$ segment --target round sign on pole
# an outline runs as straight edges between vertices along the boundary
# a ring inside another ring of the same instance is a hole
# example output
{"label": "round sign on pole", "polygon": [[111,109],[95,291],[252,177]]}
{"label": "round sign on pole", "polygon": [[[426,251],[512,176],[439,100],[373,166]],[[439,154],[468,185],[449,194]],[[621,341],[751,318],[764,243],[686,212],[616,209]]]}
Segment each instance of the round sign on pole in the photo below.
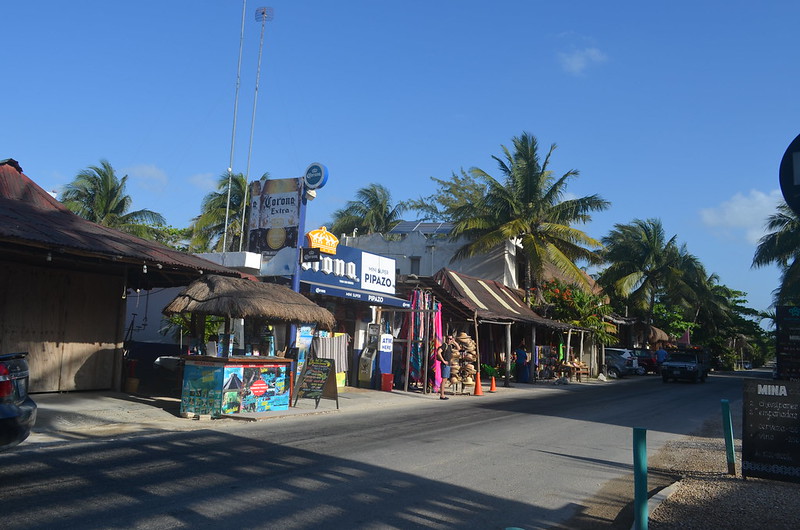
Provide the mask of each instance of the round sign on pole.
{"label": "round sign on pole", "polygon": [[800,134],[791,143],[784,154],[780,164],[779,177],[781,190],[785,200],[789,207],[800,217]]}
{"label": "round sign on pole", "polygon": [[304,178],[306,188],[313,190],[323,187],[326,183],[328,178],[328,171],[327,167],[319,163],[311,163],[306,170]]}

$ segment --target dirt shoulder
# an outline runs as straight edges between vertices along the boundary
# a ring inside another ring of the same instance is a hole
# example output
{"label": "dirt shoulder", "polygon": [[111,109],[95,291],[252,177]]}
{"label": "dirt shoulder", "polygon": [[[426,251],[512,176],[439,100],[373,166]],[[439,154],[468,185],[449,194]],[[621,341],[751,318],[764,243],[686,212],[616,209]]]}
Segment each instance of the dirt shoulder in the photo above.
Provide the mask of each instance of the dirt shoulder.
{"label": "dirt shoulder", "polygon": [[[756,479],[743,479],[741,473],[741,439],[735,440],[737,475],[733,476],[728,473],[721,414],[706,422],[696,434],[666,444],[648,463],[648,488],[650,497],[672,484],[677,483],[672,494],[650,512],[649,529],[696,529],[723,528],[735,530],[774,528],[800,528],[800,484]],[[632,529],[634,480],[632,474],[610,482],[578,513],[562,527],[581,530],[601,528],[627,530]],[[741,435],[741,407],[732,408],[734,434]]]}

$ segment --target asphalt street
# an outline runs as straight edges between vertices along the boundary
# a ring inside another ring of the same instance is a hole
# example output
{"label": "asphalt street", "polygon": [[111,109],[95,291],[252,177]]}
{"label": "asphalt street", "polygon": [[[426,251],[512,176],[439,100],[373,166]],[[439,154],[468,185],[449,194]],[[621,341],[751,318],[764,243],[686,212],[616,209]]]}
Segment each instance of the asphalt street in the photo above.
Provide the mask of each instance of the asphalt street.
{"label": "asphalt street", "polygon": [[[648,429],[648,454],[655,453],[665,442],[693,432],[710,415],[720,413],[720,398],[736,406],[741,401],[741,378],[717,375],[704,384],[664,383],[657,377],[634,377],[618,381],[558,386],[550,384],[523,385],[482,396],[454,396],[445,402],[430,396],[394,394],[371,402],[372,392],[343,397],[338,413],[287,416],[273,421],[241,422],[226,420],[191,422],[158,408],[167,418],[154,420],[146,430],[113,429],[94,437],[88,420],[77,416],[70,420],[84,436],[58,438],[57,433],[40,433],[14,453],[0,454],[0,496],[5,499],[7,528],[86,528],[172,528],[195,527],[302,528],[552,528],[574,521],[609,483],[626,479],[632,473],[632,427]],[[631,497],[607,500],[622,507],[631,502]],[[321,407],[332,412],[329,401]]]}

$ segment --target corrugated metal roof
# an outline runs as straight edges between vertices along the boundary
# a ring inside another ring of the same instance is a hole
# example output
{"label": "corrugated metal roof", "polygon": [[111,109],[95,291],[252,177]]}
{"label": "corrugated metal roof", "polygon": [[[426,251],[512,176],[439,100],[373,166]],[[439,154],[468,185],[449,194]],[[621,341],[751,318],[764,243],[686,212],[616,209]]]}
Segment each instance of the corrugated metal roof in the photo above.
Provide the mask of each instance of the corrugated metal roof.
{"label": "corrugated metal roof", "polygon": [[[127,263],[160,265],[165,272],[181,272],[210,273],[228,276],[239,276],[238,272],[198,257],[175,250],[155,242],[144,240],[134,236],[90,222],[72,213],[63,205],[22,173],[20,165],[13,159],[0,160],[0,245],[43,249],[48,251]],[[159,285],[152,275],[150,284]]]}
{"label": "corrugated metal roof", "polygon": [[476,311],[479,318],[485,320],[500,320],[518,322],[528,322],[553,329],[566,330],[572,327],[565,323],[541,317],[528,306],[516,291],[496,281],[480,279],[444,268],[435,274],[434,279],[454,296],[469,306],[472,310]]}

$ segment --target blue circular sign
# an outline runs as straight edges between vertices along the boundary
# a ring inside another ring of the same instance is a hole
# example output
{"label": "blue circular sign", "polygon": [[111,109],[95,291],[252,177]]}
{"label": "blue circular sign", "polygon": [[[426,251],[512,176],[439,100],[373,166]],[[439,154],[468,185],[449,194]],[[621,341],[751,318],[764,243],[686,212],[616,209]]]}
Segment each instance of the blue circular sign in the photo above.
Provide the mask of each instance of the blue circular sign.
{"label": "blue circular sign", "polygon": [[328,177],[328,171],[327,167],[319,163],[312,163],[307,169],[304,178],[306,188],[311,189],[317,189],[322,187],[326,184]]}

